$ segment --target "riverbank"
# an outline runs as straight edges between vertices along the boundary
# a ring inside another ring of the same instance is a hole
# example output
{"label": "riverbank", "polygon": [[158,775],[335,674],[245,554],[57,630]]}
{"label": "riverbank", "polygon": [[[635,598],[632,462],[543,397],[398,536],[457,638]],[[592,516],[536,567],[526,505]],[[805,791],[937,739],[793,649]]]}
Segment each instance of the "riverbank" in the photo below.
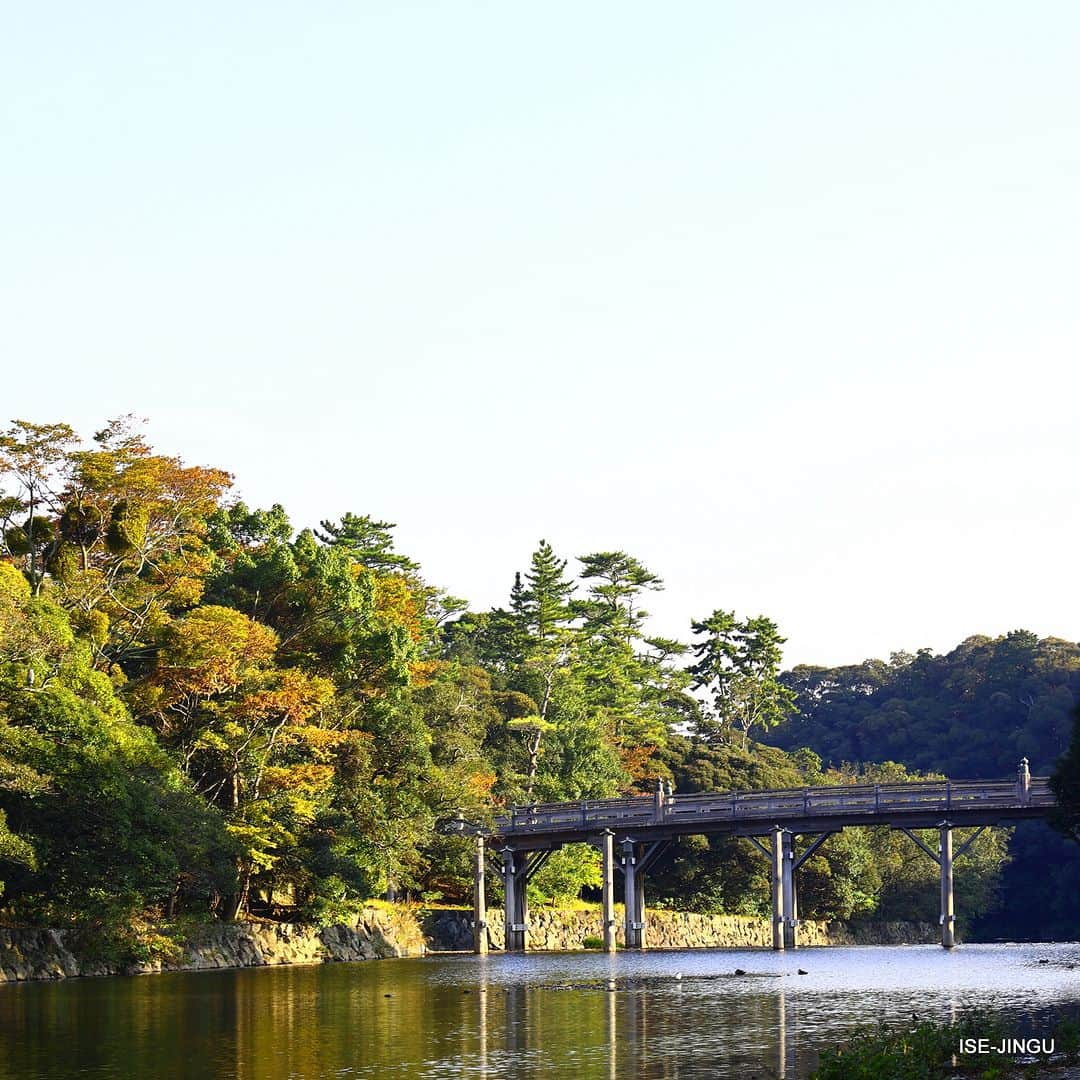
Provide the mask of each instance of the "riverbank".
{"label": "riverbank", "polygon": [[52,929],[0,929],[0,983],[117,974],[137,974],[351,961],[423,955],[427,948],[414,912],[409,909],[365,908],[353,925],[338,924],[323,928],[287,923],[247,922],[202,924],[185,930],[168,957],[139,961],[110,962],[85,954],[72,932]]}
{"label": "riverbank", "polygon": [[[155,959],[110,961],[85,954],[73,932],[53,929],[0,929],[0,983],[115,974],[133,974],[354,961],[472,950],[471,913],[463,909],[418,909],[404,905],[365,908],[353,924],[320,928],[298,924],[255,922],[200,924],[172,936],[173,948]],[[647,944],[654,949],[768,947],[772,941],[768,919],[737,916],[712,916],[656,910],[649,913]],[[800,945],[918,944],[936,941],[937,928],[929,924],[897,923],[854,925],[808,921],[800,923]],[[530,948],[537,951],[569,952],[586,948],[600,935],[599,911],[539,908],[530,913]],[[491,949],[500,950],[503,944],[502,911],[490,910],[488,932]],[[621,921],[617,940],[622,943]]]}
{"label": "riverbank", "polygon": [[[656,909],[648,911],[646,946],[659,949],[772,947],[771,921],[762,917],[684,913]],[[851,923],[808,920],[799,922],[798,942],[807,946],[930,944],[940,940],[940,929],[932,924],[907,922]],[[538,951],[573,951],[587,947],[587,940],[601,937],[600,911],[536,908],[529,913],[529,948]],[[420,923],[429,952],[472,950],[472,913],[462,909],[429,909],[421,912]],[[488,947],[500,951],[504,944],[503,910],[488,909]],[[616,940],[621,947],[625,942],[622,910],[617,911]]]}

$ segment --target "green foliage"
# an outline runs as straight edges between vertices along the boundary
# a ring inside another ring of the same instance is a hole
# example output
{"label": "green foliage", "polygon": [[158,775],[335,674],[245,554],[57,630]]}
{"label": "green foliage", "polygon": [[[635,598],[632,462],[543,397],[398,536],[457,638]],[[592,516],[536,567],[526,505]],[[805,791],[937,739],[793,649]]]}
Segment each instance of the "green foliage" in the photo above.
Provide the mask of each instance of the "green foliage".
{"label": "green foliage", "polygon": [[788,750],[808,745],[830,763],[893,760],[920,771],[936,770],[958,779],[1014,776],[1020,757],[1028,757],[1033,773],[1047,774],[1066,747],[1071,733],[1073,705],[1080,697],[1080,645],[1052,638],[1040,639],[1026,631],[1016,631],[998,638],[970,637],[946,655],[935,655],[925,648],[916,654],[894,653],[889,662],[875,660],[838,668],[799,666],[782,675],[782,682],[796,694],[798,713],[770,734],[769,741]]}
{"label": "green foliage", "polygon": [[1080,843],[1080,707],[1074,713],[1073,729],[1067,752],[1058,760],[1051,779],[1051,786],[1058,804],[1050,819],[1052,826],[1071,840]]}
{"label": "green foliage", "polygon": [[[783,748],[811,747],[829,764],[895,761],[914,771],[964,778],[1014,778],[1020,757],[1028,757],[1033,774],[1046,774],[1067,748],[1075,703],[1080,697],[1080,645],[1051,638],[1040,639],[1025,630],[995,638],[972,636],[943,656],[927,650],[836,668],[798,666],[780,677],[796,695],[798,713],[767,735],[769,741]],[[1001,851],[1002,832],[995,830],[994,851],[978,847],[971,853],[975,868],[957,876],[957,893],[972,887],[971,901],[982,914],[974,927],[980,936],[1039,940],[1074,936],[1074,920],[1062,899],[1080,889],[1080,848],[1053,834],[1044,824],[1023,823],[1013,831],[1007,854]],[[883,901],[882,914],[893,918],[920,909],[932,915],[925,886],[913,870]],[[958,911],[972,912],[958,897]],[[997,868],[992,874],[982,852]]]}
{"label": "green foliage", "polygon": [[[831,920],[873,917],[896,920],[937,921],[937,867],[901,833],[884,828],[848,828],[829,838],[801,869],[799,876],[799,917]],[[808,784],[893,783],[922,779],[892,761],[866,769],[860,777],[845,769],[822,770],[820,759],[810,751],[790,755],[769,746],[715,745],[698,738],[673,737],[663,757],[679,792],[798,788]],[[720,837],[688,837],[676,841],[670,854],[651,872],[655,894],[664,906],[711,913],[767,915],[770,891],[768,861],[746,841]],[[957,904],[965,923],[997,907],[1005,859],[1008,831],[987,830],[958,862],[956,881]],[[957,847],[970,836],[971,830],[957,830]],[[797,854],[809,840],[797,843]]]}
{"label": "green foliage", "polygon": [[[769,911],[770,891],[768,861],[746,841],[720,837],[693,836],[677,839],[671,852],[650,873],[650,886],[662,906],[713,914],[763,915]],[[674,737],[670,739],[661,759],[674,780],[676,793],[691,793],[699,791],[743,791],[798,787],[804,781],[799,769],[787,755],[770,747],[723,743],[716,746],[699,738]],[[806,908],[800,893],[800,909],[804,917],[813,917]]]}
{"label": "green foliage", "polygon": [[[911,1023],[900,1027],[884,1024],[854,1033],[845,1042],[822,1052],[818,1067],[811,1075],[811,1080],[942,1080],[959,1075],[990,1078],[1016,1075],[1021,1062],[1019,1055],[1009,1053],[991,1056],[961,1049],[965,1040],[987,1040],[993,1047],[1016,1037],[1015,1023],[1003,1017],[979,1013],[949,1024],[912,1018]],[[1053,1036],[1056,1051],[1070,1061],[1075,1059],[1079,1027],[1072,1017],[1064,1017],[1056,1024]],[[1040,1055],[1032,1075],[1041,1075],[1048,1063],[1046,1055]]]}
{"label": "green foliage", "polygon": [[219,821],[190,790],[156,744],[151,733],[125,719],[120,708],[96,703],[66,687],[10,697],[5,701],[12,759],[49,777],[42,790],[0,793],[12,827],[34,844],[38,866],[9,874],[7,901],[23,912],[73,916],[103,923],[124,919],[147,904],[166,900],[184,871],[183,854],[224,842]]}
{"label": "green foliage", "polygon": [[582,580],[588,584],[587,597],[573,602],[571,608],[581,621],[577,663],[586,702],[610,728],[616,745],[624,748],[663,747],[671,727],[684,718],[677,704],[689,680],[672,662],[686,651],[680,643],[644,636],[648,612],[641,606],[645,591],[661,591],[664,582],[632,555],[619,551],[581,555]]}
{"label": "green foliage", "polygon": [[529,882],[528,891],[530,899],[537,902],[545,901],[554,904],[566,903],[576,899],[584,888],[599,888],[602,882],[602,875],[599,851],[589,845],[575,843],[566,846],[552,853],[544,865]]}
{"label": "green foliage", "polygon": [[391,532],[396,526],[392,523],[376,521],[366,515],[346,513],[339,524],[325,520],[321,522],[322,532],[314,533],[322,543],[346,551],[355,563],[366,568],[382,572],[416,571],[420,568],[417,563],[393,550],[394,544]]}
{"label": "green foliage", "polygon": [[530,571],[526,574],[527,589],[520,591],[520,577],[516,581],[516,595],[512,596],[512,608],[519,612],[527,632],[535,643],[546,642],[570,622],[572,616],[567,600],[574,592],[574,584],[564,576],[567,565],[567,560],[559,560],[546,540],[541,540],[539,546],[532,556]]}
{"label": "green foliage", "polygon": [[[26,919],[85,927],[88,948],[134,959],[169,953],[146,927],[160,918],[236,917],[287,910],[320,923],[348,917],[376,893],[464,897],[471,881],[471,847],[434,829],[435,821],[460,813],[482,824],[513,803],[600,798],[651,790],[658,778],[673,780],[680,792],[786,787],[850,780],[870,756],[904,762],[908,729],[936,732],[944,754],[973,743],[962,710],[971,707],[979,723],[1011,723],[1011,747],[1036,759],[1071,704],[1079,661],[1074,647],[1021,634],[967,642],[960,671],[926,653],[834,672],[808,668],[778,676],[782,637],[765,616],[741,621],[723,610],[692,626],[697,638],[689,668],[684,644],[651,633],[645,602],[664,582],[631,553],[609,549],[580,556],[580,575],[542,539],[514,581],[506,606],[478,613],[423,579],[418,563],[396,550],[392,523],[354,512],[297,533],[281,505],[263,509],[225,501],[230,475],[154,452],[131,417],[121,417],[81,444],[70,427],[17,422],[0,435],[0,801],[0,874],[6,883],[4,911]],[[804,916],[917,915],[932,898],[932,866],[895,835],[852,830],[831,839],[803,869],[799,906]],[[681,840],[655,870],[657,902],[709,911],[758,912],[768,903],[767,864],[744,840]],[[599,885],[597,852],[573,845],[555,854],[530,885],[537,899],[568,901]],[[967,912],[990,908],[996,895],[1001,842],[982,838],[956,884]],[[771,730],[794,752],[754,744],[749,736]],[[774,729],[797,696],[805,714]],[[910,775],[896,764],[881,767],[882,779]]]}
{"label": "green foliage", "polygon": [[142,547],[145,542],[150,513],[146,508],[123,498],[113,506],[109,525],[106,535],[106,544],[110,552],[115,555],[124,555],[135,551]]}
{"label": "green foliage", "polygon": [[733,612],[717,610],[706,620],[692,623],[692,630],[701,640],[693,644],[692,649],[696,662],[689,667],[693,689],[706,689],[712,697],[713,711],[703,714],[696,727],[699,734],[713,741],[722,741],[732,731],[740,731],[744,744],[754,727],[767,731],[786,719],[795,710],[795,695],[779,678],[784,638],[780,637],[776,624],[764,616],[738,621]]}

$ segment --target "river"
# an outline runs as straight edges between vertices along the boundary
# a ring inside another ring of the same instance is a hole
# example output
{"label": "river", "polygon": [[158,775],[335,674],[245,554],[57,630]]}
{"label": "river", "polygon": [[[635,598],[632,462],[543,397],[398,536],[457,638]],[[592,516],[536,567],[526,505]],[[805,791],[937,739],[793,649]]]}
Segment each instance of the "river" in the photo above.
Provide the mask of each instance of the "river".
{"label": "river", "polygon": [[300,1078],[486,1078],[740,1078],[804,1078],[815,1065],[817,1050],[862,1025],[912,1016],[946,1018],[993,1008],[1014,1019],[1017,1036],[1050,1036],[1053,1014],[1080,1003],[1080,944],[963,946],[950,953],[934,946],[799,949],[796,953],[726,950],[599,954],[460,956],[92,979],[0,986],[0,1078],[92,1078],[239,1078],[245,1080]]}

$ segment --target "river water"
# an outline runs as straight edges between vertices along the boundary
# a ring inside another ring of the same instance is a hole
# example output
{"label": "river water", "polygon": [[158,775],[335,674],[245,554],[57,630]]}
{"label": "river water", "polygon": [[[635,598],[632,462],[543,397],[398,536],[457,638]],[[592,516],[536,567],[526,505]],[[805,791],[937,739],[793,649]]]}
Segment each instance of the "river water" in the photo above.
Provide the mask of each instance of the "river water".
{"label": "river water", "polygon": [[564,1078],[803,1078],[815,1066],[817,1051],[863,1025],[918,1016],[945,1019],[992,1009],[1009,1017],[1017,1036],[1050,1037],[1055,1014],[1080,1007],[1080,944],[963,946],[950,953],[934,946],[799,949],[796,953],[726,950],[601,954],[458,956],[80,980],[0,986],[0,1078],[240,1078],[246,1080],[309,1078]]}

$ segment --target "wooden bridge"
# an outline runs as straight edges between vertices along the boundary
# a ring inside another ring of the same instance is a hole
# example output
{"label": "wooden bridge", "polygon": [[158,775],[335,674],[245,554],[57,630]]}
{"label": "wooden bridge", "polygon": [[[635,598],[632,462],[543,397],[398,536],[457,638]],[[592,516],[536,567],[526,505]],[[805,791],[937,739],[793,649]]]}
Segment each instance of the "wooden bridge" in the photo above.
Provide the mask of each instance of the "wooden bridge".
{"label": "wooden bridge", "polygon": [[[614,878],[616,868],[623,873],[626,948],[645,948],[645,876],[676,836],[698,834],[745,837],[769,859],[771,869],[773,949],[796,947],[797,911],[796,872],[830,836],[848,826],[885,826],[905,832],[940,867],[942,946],[954,946],[953,863],[986,827],[1045,816],[1055,803],[1047,778],[1031,777],[1024,758],[1014,779],[871,784],[766,791],[675,795],[659,783],[653,796],[533,805],[514,808],[486,831],[461,820],[447,823],[447,831],[475,834],[474,895],[474,951],[484,953],[488,949],[485,892],[487,852],[501,856],[495,864],[503,879],[505,899],[505,949],[524,952],[528,934],[527,883],[553,852],[569,842],[587,842],[599,847],[602,855],[602,934],[605,950],[615,951]],[[940,845],[935,853],[912,829],[938,829]],[[975,827],[977,831],[954,850],[953,828]],[[792,840],[799,835],[815,836],[807,848],[796,855]]]}

